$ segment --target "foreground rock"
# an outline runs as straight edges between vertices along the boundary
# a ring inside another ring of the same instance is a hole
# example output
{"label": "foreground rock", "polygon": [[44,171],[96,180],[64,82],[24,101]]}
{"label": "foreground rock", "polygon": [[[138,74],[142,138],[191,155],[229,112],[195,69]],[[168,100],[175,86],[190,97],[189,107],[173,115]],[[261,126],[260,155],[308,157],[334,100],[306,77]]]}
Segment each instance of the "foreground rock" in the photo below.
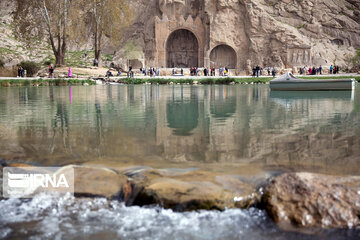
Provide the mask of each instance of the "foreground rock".
{"label": "foreground rock", "polygon": [[263,203],[270,216],[281,226],[293,226],[311,228],[352,228],[360,226],[360,177],[339,177],[316,174],[304,173],[291,173],[276,177],[264,191]]}
{"label": "foreground rock", "polygon": [[155,204],[178,211],[205,210],[223,210],[226,208],[248,208],[256,203],[258,195],[254,193],[255,187],[241,181],[233,176],[218,176],[214,173],[199,171],[194,171],[179,173],[160,170],[154,170],[145,174],[145,180],[134,184],[141,188],[134,201],[134,205],[144,205]]}
{"label": "foreground rock", "polygon": [[79,166],[75,166],[72,165],[61,168],[58,173],[63,173],[66,175],[70,170],[74,169],[74,190],[75,196],[82,197],[105,197],[109,199],[114,199],[123,200],[127,198],[130,193],[129,186],[128,178],[124,175],[120,175],[110,169],[106,168]]}

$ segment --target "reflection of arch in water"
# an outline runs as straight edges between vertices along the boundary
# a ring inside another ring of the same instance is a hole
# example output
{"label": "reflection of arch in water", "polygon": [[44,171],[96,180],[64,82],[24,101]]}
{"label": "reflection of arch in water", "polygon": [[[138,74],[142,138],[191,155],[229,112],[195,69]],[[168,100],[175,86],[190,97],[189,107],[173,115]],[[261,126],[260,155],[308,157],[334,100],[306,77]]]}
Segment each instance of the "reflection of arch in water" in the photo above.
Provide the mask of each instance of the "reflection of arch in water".
{"label": "reflection of arch in water", "polygon": [[174,134],[181,136],[187,136],[191,135],[191,131],[197,127],[198,125],[199,114],[198,103],[197,101],[169,101],[167,104],[167,115],[168,127],[174,129]]}
{"label": "reflection of arch in water", "polygon": [[237,64],[237,55],[234,49],[227,45],[223,44],[217,46],[211,51],[210,56],[211,67],[219,68],[220,67],[226,67],[230,69],[235,69]]}
{"label": "reflection of arch in water", "polygon": [[188,30],[184,29],[179,29],[170,34],[166,44],[166,62],[168,68],[179,67],[185,68],[194,67],[198,67],[199,51],[199,43],[197,38],[194,33]]}
{"label": "reflection of arch in water", "polygon": [[236,101],[236,97],[232,95],[227,95],[227,93],[229,89],[227,88],[219,87],[218,91],[218,95],[219,96],[215,97],[215,93],[216,89],[212,89],[212,97],[210,107],[210,111],[212,115],[216,118],[227,118],[232,116],[236,111],[236,107],[237,103]]}

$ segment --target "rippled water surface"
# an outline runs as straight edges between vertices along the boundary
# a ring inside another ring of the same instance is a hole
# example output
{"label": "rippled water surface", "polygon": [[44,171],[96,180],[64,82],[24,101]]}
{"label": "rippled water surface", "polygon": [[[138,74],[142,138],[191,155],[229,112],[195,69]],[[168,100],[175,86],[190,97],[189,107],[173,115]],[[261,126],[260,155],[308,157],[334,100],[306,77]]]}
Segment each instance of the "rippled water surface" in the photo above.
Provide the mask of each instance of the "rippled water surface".
{"label": "rippled water surface", "polygon": [[[288,171],[305,171],[338,174],[360,175],[360,88],[353,92],[270,92],[268,86],[114,86],[65,87],[42,87],[0,88],[0,159],[43,166],[55,166],[78,163],[98,164],[113,168],[134,165],[168,169],[194,168],[234,175],[246,175],[246,179],[256,179],[269,173]],[[0,200],[0,238],[4,238],[65,239],[280,239],[360,239],[359,231],[321,231],[313,235],[285,232],[278,229],[262,210],[228,210],[224,212],[200,212],[178,213],[158,208],[125,207],[120,203],[103,200],[75,200],[71,198],[55,198],[48,196],[38,196],[31,200]]]}
{"label": "rippled water surface", "polygon": [[143,165],[154,167],[197,167],[228,171],[235,168],[257,168],[263,170],[302,170],[342,174],[360,174],[360,107],[359,88],[356,93],[346,92],[270,92],[268,86],[92,86],[88,87],[0,88],[0,158],[42,165],[63,165],[73,163],[94,162],[113,166],[118,164]]}
{"label": "rippled water surface", "polygon": [[218,240],[231,239],[245,239],[249,240],[268,239],[280,240],[293,239],[331,239],[359,239],[360,233],[353,230],[334,231],[328,230],[320,230],[310,234],[280,231],[275,224],[270,221],[264,212],[256,209],[244,210],[235,209],[222,212],[210,211],[179,213],[158,208],[125,207],[120,202],[110,202],[104,199],[88,200],[84,199],[75,201],[72,197],[64,197],[60,198],[44,195],[39,195],[33,199],[25,202],[20,200],[14,199],[0,202],[0,238],[9,238],[26,239],[32,235],[31,239],[150,239],[166,240],[171,239],[197,239],[204,240],[213,239]]}

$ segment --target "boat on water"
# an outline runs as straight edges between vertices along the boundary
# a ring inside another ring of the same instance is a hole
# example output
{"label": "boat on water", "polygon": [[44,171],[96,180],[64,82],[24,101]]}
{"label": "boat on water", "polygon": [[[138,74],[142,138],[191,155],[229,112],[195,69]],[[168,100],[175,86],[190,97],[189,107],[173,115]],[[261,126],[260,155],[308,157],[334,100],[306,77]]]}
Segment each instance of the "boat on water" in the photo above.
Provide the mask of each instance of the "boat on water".
{"label": "boat on water", "polygon": [[291,73],[286,73],[286,74],[274,80],[270,81],[270,86],[271,90],[276,91],[325,91],[342,90],[340,91],[349,90],[354,90],[355,86],[355,79],[303,79],[297,78]]}

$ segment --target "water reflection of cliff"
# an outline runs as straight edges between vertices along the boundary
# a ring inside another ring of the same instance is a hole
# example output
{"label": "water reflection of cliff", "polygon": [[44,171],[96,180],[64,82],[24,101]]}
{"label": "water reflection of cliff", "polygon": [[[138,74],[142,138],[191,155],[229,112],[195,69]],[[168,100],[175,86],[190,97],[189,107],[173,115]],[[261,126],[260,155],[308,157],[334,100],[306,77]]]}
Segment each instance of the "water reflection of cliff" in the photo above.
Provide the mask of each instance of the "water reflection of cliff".
{"label": "water reflection of cliff", "polygon": [[198,125],[199,113],[199,105],[198,98],[196,94],[197,89],[191,88],[191,95],[190,99],[184,99],[184,96],[182,92],[180,99],[175,97],[175,91],[174,87],[172,90],[173,94],[171,99],[167,100],[166,111],[167,120],[168,124],[168,127],[173,129],[174,135],[187,136],[191,135],[191,131],[195,129]]}
{"label": "water reflection of cliff", "polygon": [[58,165],[95,160],[109,159],[137,164],[144,164],[151,159],[167,162],[192,162],[259,163],[268,167],[323,168],[343,167],[349,171],[356,171],[356,166],[360,161],[360,117],[358,92],[353,101],[346,95],[309,97],[301,95],[297,96],[278,95],[270,94],[267,86],[111,86],[101,87],[97,87],[21,88],[0,89],[0,129],[10,134],[0,134],[0,158],[17,159],[26,159],[37,163]]}

